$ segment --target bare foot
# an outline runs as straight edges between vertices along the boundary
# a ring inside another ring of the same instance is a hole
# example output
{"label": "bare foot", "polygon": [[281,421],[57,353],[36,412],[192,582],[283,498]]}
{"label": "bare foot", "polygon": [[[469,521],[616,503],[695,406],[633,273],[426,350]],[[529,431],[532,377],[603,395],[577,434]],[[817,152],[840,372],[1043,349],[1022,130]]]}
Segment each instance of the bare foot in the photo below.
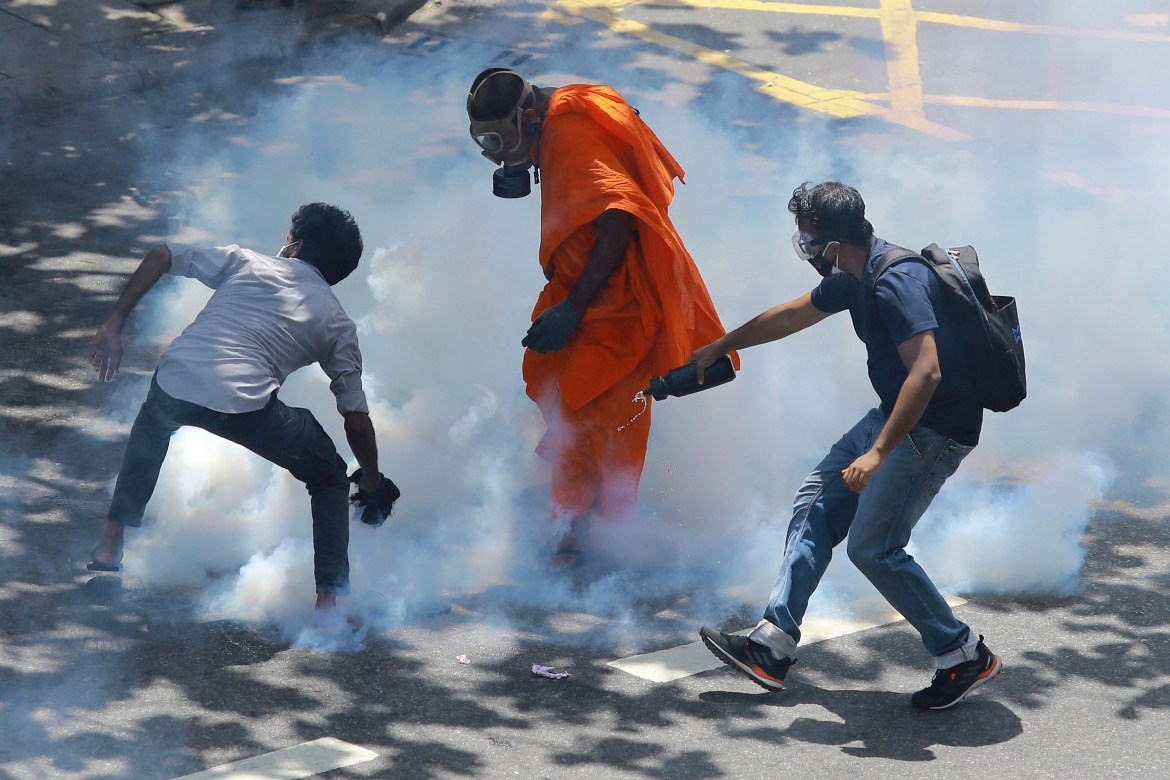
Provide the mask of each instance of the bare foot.
{"label": "bare foot", "polygon": [[91,553],[91,561],[87,568],[99,571],[118,571],[123,555],[125,525],[108,521],[102,537],[98,544]]}

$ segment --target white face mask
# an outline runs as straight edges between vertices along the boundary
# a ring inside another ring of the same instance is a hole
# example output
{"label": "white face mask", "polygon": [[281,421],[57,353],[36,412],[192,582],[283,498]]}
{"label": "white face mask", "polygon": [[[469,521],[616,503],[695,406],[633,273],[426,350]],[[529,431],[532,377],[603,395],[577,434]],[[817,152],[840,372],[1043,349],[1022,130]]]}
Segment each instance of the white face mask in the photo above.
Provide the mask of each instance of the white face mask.
{"label": "white face mask", "polygon": [[292,242],[282,246],[278,252],[277,257],[285,258],[287,256],[283,253],[289,248],[299,242]]}

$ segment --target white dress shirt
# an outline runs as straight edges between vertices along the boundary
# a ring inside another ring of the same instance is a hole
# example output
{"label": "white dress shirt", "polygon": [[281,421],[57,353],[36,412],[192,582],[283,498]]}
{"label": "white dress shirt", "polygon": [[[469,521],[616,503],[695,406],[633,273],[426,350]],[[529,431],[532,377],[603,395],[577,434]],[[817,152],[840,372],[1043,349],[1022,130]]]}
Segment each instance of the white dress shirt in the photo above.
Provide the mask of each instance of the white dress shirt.
{"label": "white dress shirt", "polygon": [[157,383],[170,396],[220,412],[239,413],[262,409],[292,371],[318,362],[330,379],[339,412],[368,412],[361,381],[362,363],[355,327],[319,271],[306,262],[263,255],[234,245],[212,249],[168,242],[172,258],[169,274],[197,279],[216,291],[193,322],[166,349],[157,368]]}

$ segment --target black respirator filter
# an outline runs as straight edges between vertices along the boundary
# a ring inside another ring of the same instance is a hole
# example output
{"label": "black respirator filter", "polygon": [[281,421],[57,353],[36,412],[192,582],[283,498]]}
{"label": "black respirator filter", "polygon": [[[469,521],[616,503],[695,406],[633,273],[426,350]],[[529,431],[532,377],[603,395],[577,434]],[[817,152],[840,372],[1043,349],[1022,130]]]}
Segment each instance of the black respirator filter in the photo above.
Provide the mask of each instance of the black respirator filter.
{"label": "black respirator filter", "polygon": [[504,165],[493,173],[493,194],[498,197],[512,199],[525,197],[531,193],[531,175],[529,171],[531,163],[527,162]]}

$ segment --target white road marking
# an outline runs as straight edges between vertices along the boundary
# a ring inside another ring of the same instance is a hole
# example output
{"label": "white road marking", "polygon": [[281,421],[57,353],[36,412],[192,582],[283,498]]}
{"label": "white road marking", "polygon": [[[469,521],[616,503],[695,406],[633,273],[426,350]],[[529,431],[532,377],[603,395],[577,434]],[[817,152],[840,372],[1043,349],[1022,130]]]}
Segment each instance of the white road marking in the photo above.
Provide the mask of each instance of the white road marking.
{"label": "white road marking", "polygon": [[297,780],[328,771],[357,764],[378,757],[377,753],[337,739],[326,737],[298,745],[181,777],[175,780]]}
{"label": "white road marking", "polygon": [[[722,663],[714,657],[701,640],[689,644],[611,661],[608,665],[636,676],[654,682],[669,682],[721,667]],[[904,619],[895,611],[870,620],[845,620],[811,617],[807,618],[801,628],[801,646],[807,645],[884,625],[899,622]],[[966,603],[964,599],[957,597],[947,597],[947,603],[953,607]],[[741,635],[749,634],[752,627],[735,633]]]}

